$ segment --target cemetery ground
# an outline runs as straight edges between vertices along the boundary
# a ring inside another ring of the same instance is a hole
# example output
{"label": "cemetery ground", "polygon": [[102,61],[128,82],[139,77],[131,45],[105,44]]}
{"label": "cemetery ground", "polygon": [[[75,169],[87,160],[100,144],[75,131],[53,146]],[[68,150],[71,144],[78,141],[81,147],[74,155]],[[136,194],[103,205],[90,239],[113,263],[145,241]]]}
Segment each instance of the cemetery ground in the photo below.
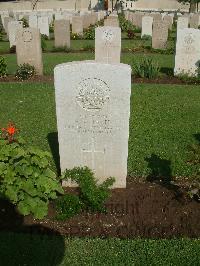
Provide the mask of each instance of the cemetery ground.
{"label": "cemetery ground", "polygon": [[[152,58],[160,65],[160,76],[155,80],[133,77],[131,100],[131,109],[129,139],[128,172],[128,180],[127,189],[115,189],[106,203],[107,213],[96,213],[84,212],[64,221],[58,221],[54,218],[56,213],[54,204],[50,203],[48,216],[44,219],[39,221],[30,216],[24,217],[20,215],[12,205],[4,201],[0,201],[0,232],[0,257],[3,265],[15,265],[20,263],[24,265],[37,265],[39,259],[40,265],[66,265],[70,263],[74,265],[89,264],[102,265],[129,265],[134,263],[141,265],[199,265],[199,245],[200,227],[199,223],[200,211],[198,199],[191,199],[188,192],[192,186],[199,182],[197,174],[198,166],[190,163],[191,155],[189,146],[200,144],[199,115],[200,108],[199,101],[200,94],[199,81],[195,80],[174,78],[172,74],[174,65],[174,54],[169,50],[174,41],[169,41],[169,48],[165,54],[148,49],[149,41],[123,39],[121,62],[132,65],[143,58],[145,53],[147,58]],[[20,130],[20,134],[27,143],[51,152],[52,156],[51,166],[59,175],[59,160],[55,105],[55,93],[53,83],[53,69],[58,63],[94,59],[94,40],[73,40],[71,49],[65,52],[54,50],[52,41],[46,41],[47,45],[46,50],[43,54],[44,76],[23,82],[17,81],[14,76],[17,66],[15,54],[8,54],[9,47],[6,41],[0,43],[0,50],[8,64],[8,78],[2,79],[0,83],[0,121],[4,127],[8,121],[14,121]],[[66,192],[77,194],[79,189],[66,189]],[[16,255],[10,257],[11,252]]]}

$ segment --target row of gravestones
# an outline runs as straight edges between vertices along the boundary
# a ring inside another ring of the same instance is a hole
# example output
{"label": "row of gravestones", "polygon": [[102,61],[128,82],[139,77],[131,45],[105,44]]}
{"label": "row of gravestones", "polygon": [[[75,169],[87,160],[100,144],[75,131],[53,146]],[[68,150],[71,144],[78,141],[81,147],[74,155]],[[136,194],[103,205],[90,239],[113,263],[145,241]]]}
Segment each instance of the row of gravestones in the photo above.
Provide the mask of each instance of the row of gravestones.
{"label": "row of gravestones", "polygon": [[[110,176],[114,176],[116,180],[113,187],[119,188],[126,187],[128,146],[129,128],[130,105],[131,83],[131,69],[129,65],[120,64],[121,38],[121,29],[118,27],[105,26],[96,28],[95,49],[95,61],[89,61],[75,62],[59,65],[54,69],[56,100],[56,108],[59,148],[61,172],[63,172],[66,168],[70,169],[76,166],[89,166],[95,173],[100,183]],[[40,34],[38,29],[27,29],[19,30],[17,40],[17,58],[26,58],[34,61],[28,63],[33,65],[36,63],[41,66],[42,60],[40,42]],[[190,54],[197,43],[193,42],[193,36],[189,35],[187,39],[187,45],[191,45],[189,51]],[[69,186],[74,186],[77,184],[66,182],[62,185]],[[192,30],[196,29],[183,29],[183,31]]]}
{"label": "row of gravestones", "polygon": [[[108,26],[96,28],[95,49],[95,61],[89,61],[75,62],[58,65],[54,70],[55,89],[56,101],[56,109],[59,149],[61,172],[65,171],[66,168],[70,169],[77,166],[88,166],[93,170],[99,183],[103,182],[107,178],[111,176],[115,177],[114,188],[122,188],[126,187],[128,149],[130,106],[131,82],[131,70],[130,66],[119,63],[121,46],[121,29],[117,26]],[[188,62],[191,60],[192,64],[200,57],[200,53],[196,54],[199,49],[200,35],[198,30],[194,29],[181,29],[178,36],[177,44],[179,48],[177,52],[181,51],[183,59],[186,55]],[[71,182],[64,182],[63,186],[76,186],[76,184]],[[114,18],[110,18],[113,22],[109,21],[108,23],[115,24]]]}
{"label": "row of gravestones", "polygon": [[[83,30],[96,23],[100,20],[104,18],[104,13],[102,12],[97,13],[96,11],[96,13],[86,14],[84,14],[80,16],[72,16],[71,19],[67,20],[68,19],[62,19],[62,16],[58,17],[59,16],[55,17],[54,25],[55,29],[55,47],[65,46],[70,47],[70,21],[72,24],[72,32],[78,34],[83,34]],[[8,17],[9,18],[5,17],[4,20],[4,26],[9,38],[10,46],[11,47],[16,45],[16,35],[17,31],[23,28],[23,22],[21,21],[16,21],[12,18]],[[43,34],[47,36],[49,36],[49,23],[48,17],[39,17],[36,15],[30,15],[29,20],[29,27],[39,29],[41,34]],[[65,33],[63,34],[65,35],[61,35],[61,32]]]}

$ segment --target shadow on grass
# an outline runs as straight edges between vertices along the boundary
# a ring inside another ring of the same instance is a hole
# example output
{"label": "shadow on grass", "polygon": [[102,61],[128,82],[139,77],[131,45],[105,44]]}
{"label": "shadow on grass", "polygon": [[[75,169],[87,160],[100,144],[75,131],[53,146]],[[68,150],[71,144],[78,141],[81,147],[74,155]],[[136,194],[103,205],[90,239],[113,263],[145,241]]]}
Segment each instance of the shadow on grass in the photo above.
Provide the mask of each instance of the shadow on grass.
{"label": "shadow on grass", "polygon": [[60,164],[59,149],[58,136],[58,132],[51,132],[53,133],[49,133],[47,137],[48,141],[53,157],[56,167],[58,176],[60,176],[61,173],[60,168]]}
{"label": "shadow on grass", "polygon": [[170,77],[173,77],[174,75],[174,73],[173,68],[165,67],[161,67],[160,72],[165,74]]}
{"label": "shadow on grass", "polygon": [[171,161],[165,159],[161,159],[160,157],[155,154],[151,154],[151,156],[144,159],[148,162],[148,168],[150,168],[152,173],[147,176],[147,181],[152,183],[154,182],[159,184],[166,188],[175,192],[176,196],[177,197],[182,196],[182,194],[179,189],[179,186],[176,185],[172,183],[173,181],[171,167]]}
{"label": "shadow on grass", "polygon": [[193,135],[194,137],[199,143],[200,145],[200,133],[195,134]]}
{"label": "shadow on grass", "polygon": [[60,265],[63,259],[65,250],[65,244],[64,237],[57,232],[51,229],[47,228],[42,225],[28,225],[28,223],[25,224],[24,217],[18,213],[12,204],[5,200],[0,199],[0,259],[0,265],[8,266],[21,265],[51,265],[53,266]]}

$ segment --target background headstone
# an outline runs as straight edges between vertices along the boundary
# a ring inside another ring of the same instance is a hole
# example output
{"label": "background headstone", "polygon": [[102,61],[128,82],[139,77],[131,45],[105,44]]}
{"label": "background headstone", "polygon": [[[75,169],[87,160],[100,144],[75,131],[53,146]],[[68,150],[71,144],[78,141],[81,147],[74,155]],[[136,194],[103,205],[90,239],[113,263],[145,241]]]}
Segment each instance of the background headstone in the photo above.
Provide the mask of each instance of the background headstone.
{"label": "background headstone", "polygon": [[153,24],[152,44],[152,48],[157,49],[165,49],[167,45],[168,35],[168,24],[166,22],[162,21],[154,21]]}
{"label": "background headstone", "polygon": [[54,25],[54,29],[55,43],[55,47],[70,47],[70,21],[68,20],[55,20]]}
{"label": "background headstone", "polygon": [[44,17],[43,15],[42,17],[38,17],[38,27],[40,31],[40,33],[49,37],[49,20],[47,16]]}
{"label": "background headstone", "polygon": [[188,28],[189,20],[190,19],[186,16],[181,16],[183,17],[179,17],[177,21],[177,31],[180,29]]}
{"label": "background headstone", "polygon": [[72,33],[81,34],[83,34],[83,18],[80,16],[73,16],[72,19]]}
{"label": "background headstone", "polygon": [[120,63],[121,49],[121,28],[117,27],[109,27],[105,26],[103,27],[97,27],[95,30],[95,60],[99,62],[114,63]]}
{"label": "background headstone", "polygon": [[38,75],[42,75],[43,73],[42,53],[41,46],[41,37],[40,33],[38,29],[29,28],[25,28],[18,31],[16,37],[16,44],[17,64],[20,65],[26,63],[27,63],[35,67],[36,71]]}
{"label": "background headstone", "polygon": [[200,31],[197,29],[188,28],[186,29],[180,29],[178,34],[176,46],[175,66],[174,73],[175,75],[186,74],[189,76],[197,76],[197,72],[198,68],[200,65]]}
{"label": "background headstone", "polygon": [[16,44],[16,37],[17,31],[23,28],[23,22],[19,21],[12,21],[8,23],[8,31],[9,39],[10,47],[15,46]]}
{"label": "background headstone", "polygon": [[152,33],[153,21],[153,17],[149,16],[143,16],[142,21],[142,30],[141,37],[145,36],[145,35],[147,36],[151,36],[152,38]]}
{"label": "background headstone", "polygon": [[[93,170],[100,183],[110,176],[116,177],[116,181],[112,187],[121,188],[126,187],[127,166],[129,127],[131,83],[131,67],[123,64],[114,64],[98,63],[94,61],[83,61],[58,65],[54,70],[56,101],[56,107],[59,147],[61,171],[62,173],[66,168],[70,169],[79,166],[87,166]],[[75,186],[74,183],[67,182],[62,185],[69,186]]]}

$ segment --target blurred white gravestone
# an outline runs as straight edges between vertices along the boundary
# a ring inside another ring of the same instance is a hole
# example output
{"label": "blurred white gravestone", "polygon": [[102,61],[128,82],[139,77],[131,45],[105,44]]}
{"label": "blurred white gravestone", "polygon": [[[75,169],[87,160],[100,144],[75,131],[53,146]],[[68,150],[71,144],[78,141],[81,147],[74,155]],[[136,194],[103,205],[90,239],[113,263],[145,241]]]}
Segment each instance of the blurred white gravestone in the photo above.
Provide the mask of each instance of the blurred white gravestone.
{"label": "blurred white gravestone", "polygon": [[183,17],[179,17],[177,21],[177,31],[180,29],[188,28],[189,20],[189,18],[185,16],[181,16]]}
{"label": "blurred white gravestone", "polygon": [[200,65],[200,31],[197,29],[189,28],[187,29],[183,29],[179,30],[177,38],[176,48],[175,65],[174,74],[177,75],[186,74],[189,76],[197,76],[197,72]]}
{"label": "blurred white gravestone", "polygon": [[16,37],[17,31],[23,28],[23,22],[21,21],[12,21],[8,23],[8,31],[9,39],[10,47],[15,46],[16,44]]}
{"label": "blurred white gravestone", "polygon": [[153,17],[149,16],[143,16],[142,19],[142,32],[141,37],[146,36],[151,36],[152,38],[152,33],[153,21]]}
{"label": "blurred white gravestone", "polygon": [[72,19],[72,33],[74,33],[82,35],[83,33],[83,20],[82,16],[73,16]]}
{"label": "blurred white gravestone", "polygon": [[[95,175],[100,183],[111,176],[116,178],[116,181],[112,187],[119,188],[126,187],[128,146],[130,106],[131,82],[131,66],[122,64],[114,64],[98,63],[94,61],[83,61],[63,64],[56,66],[54,71],[56,102],[56,107],[58,134],[61,173],[66,169],[71,169],[78,166],[87,166],[94,171]],[[76,186],[76,184],[69,182],[65,182],[63,186]]]}
{"label": "blurred white gravestone", "polygon": [[49,19],[46,15],[46,17],[42,16],[43,17],[38,17],[38,27],[40,31],[41,34],[44,35],[48,36],[49,38]]}
{"label": "blurred white gravestone", "polygon": [[32,28],[36,28],[37,30],[38,26],[38,18],[36,14],[31,14],[29,17],[29,27]]}
{"label": "blurred white gravestone", "polygon": [[95,61],[109,63],[120,63],[121,49],[121,28],[117,27],[113,27],[106,26],[102,27],[97,27],[95,30]]}
{"label": "blurred white gravestone", "polygon": [[55,47],[70,47],[70,21],[68,20],[55,20],[54,25],[54,29],[55,43]]}
{"label": "blurred white gravestone", "polygon": [[19,30],[16,35],[16,48],[17,60],[17,64],[20,65],[25,63],[34,66],[38,75],[42,75],[43,73],[42,53],[41,46],[41,37],[40,33],[38,29],[26,28]]}
{"label": "blurred white gravestone", "polygon": [[152,41],[152,48],[157,49],[166,49],[167,45],[168,35],[168,24],[164,21],[157,20],[153,22],[153,26]]}

